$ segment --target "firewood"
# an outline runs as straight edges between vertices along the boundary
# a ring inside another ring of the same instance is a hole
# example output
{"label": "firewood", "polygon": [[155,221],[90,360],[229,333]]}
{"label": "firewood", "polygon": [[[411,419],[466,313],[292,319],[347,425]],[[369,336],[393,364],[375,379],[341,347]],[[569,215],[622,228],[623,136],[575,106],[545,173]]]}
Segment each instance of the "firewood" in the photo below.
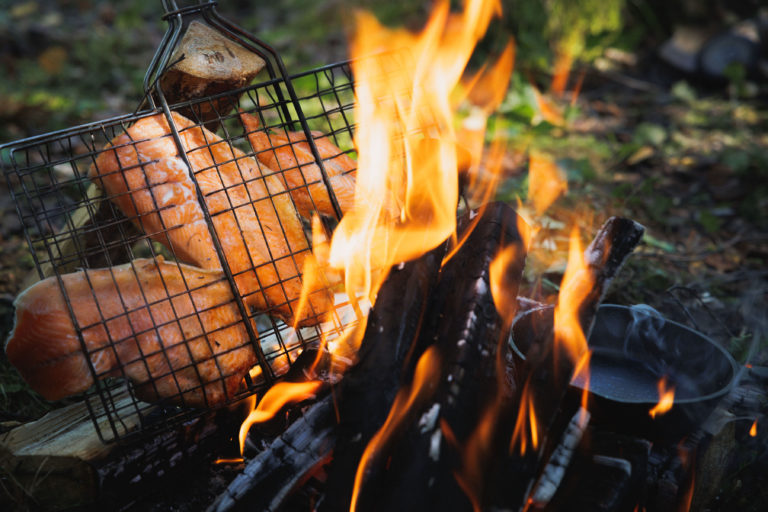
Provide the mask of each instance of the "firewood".
{"label": "firewood", "polygon": [[[274,510],[280,507],[290,492],[328,458],[334,448],[334,467],[349,467],[345,473],[353,473],[365,443],[361,440],[370,438],[384,419],[399,386],[400,370],[409,357],[414,357],[411,346],[420,328],[424,309],[437,275],[444,250],[442,246],[417,259],[394,268],[379,291],[376,302],[369,315],[363,340],[358,355],[360,362],[350,369],[332,396],[328,396],[313,405],[263,452],[248,463],[245,469],[215,501],[208,511],[222,512],[233,510]],[[337,429],[335,400],[342,423]],[[338,484],[330,481],[329,489]],[[339,438],[346,440],[336,445]]]}
{"label": "firewood", "polygon": [[[528,388],[535,413],[540,436],[538,449],[521,453],[513,451],[507,459],[501,472],[503,480],[511,483],[501,495],[494,497],[495,504],[500,507],[517,507],[528,501],[530,493],[553,452],[560,443],[568,427],[570,419],[579,406],[579,393],[569,393],[569,385],[575,363],[554,348],[553,314],[550,308],[533,317],[529,332],[520,334],[530,339],[522,344],[529,347],[526,363],[518,373],[518,387],[524,394]],[[644,229],[640,224],[625,218],[613,217],[607,220],[585,251],[584,255],[590,279],[593,283],[590,293],[579,307],[578,316],[581,327],[587,335],[591,330],[597,309],[611,281],[642,238]]]}
{"label": "firewood", "polygon": [[[401,422],[392,422],[391,436],[377,445],[377,449],[363,466],[356,506],[358,510],[459,510],[471,508],[468,492],[478,504],[482,503],[485,490],[482,482],[494,470],[489,455],[508,441],[512,417],[508,408],[513,391],[511,379],[506,375],[506,333],[493,301],[489,279],[489,265],[503,247],[515,245],[515,257],[507,269],[510,296],[515,298],[526,252],[517,229],[518,218],[512,209],[502,204],[491,204],[485,210],[461,249],[445,263],[430,304],[425,325],[419,337],[419,345],[428,347],[429,356],[438,366]],[[461,451],[474,435],[479,449],[478,459],[472,463],[462,459]],[[489,429],[485,438],[476,430],[482,417]],[[346,505],[334,494],[334,505],[327,510],[340,509]]]}
{"label": "firewood", "polygon": [[291,491],[329,457],[336,440],[334,407],[332,397],[328,395],[313,405],[265,450],[249,462],[243,471],[214,502],[208,509],[209,512],[220,512],[238,510],[251,510],[270,511],[277,510]]}
{"label": "firewood", "polygon": [[585,251],[584,256],[594,283],[588,296],[581,305],[579,309],[579,320],[585,335],[589,337],[597,310],[612,280],[616,276],[626,260],[642,239],[645,229],[642,225],[630,219],[619,217],[611,217],[603,225]]}
{"label": "firewood", "polygon": [[580,408],[570,421],[560,442],[553,452],[531,494],[531,503],[534,508],[543,508],[551,501],[560,484],[573,456],[574,451],[581,440],[589,420],[589,413],[585,408]]}
{"label": "firewood", "polygon": [[[233,409],[207,413],[195,419],[163,429],[160,434],[130,437],[108,444],[101,440],[91,418],[91,411],[99,420],[98,432],[109,432],[109,421],[97,400],[93,400],[90,412],[85,402],[76,403],[50,412],[36,421],[24,424],[0,436],[0,510],[24,509],[34,504],[34,510],[58,510],[96,502],[109,503],[112,498],[129,496],[162,485],[161,475],[170,476],[193,457],[206,458],[202,463],[209,464],[222,444],[222,440],[236,432],[239,415],[233,413]],[[141,408],[141,413],[122,414],[118,426],[123,436],[138,429],[152,417],[152,407],[147,404],[137,405],[129,390],[124,387],[112,391],[110,406],[123,411]]]}

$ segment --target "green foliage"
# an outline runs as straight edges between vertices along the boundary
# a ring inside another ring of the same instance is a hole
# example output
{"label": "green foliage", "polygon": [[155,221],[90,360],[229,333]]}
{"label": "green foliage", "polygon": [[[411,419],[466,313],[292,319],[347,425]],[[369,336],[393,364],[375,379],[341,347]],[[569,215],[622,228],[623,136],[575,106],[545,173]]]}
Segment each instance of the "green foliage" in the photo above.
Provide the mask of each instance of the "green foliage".
{"label": "green foliage", "polygon": [[547,15],[546,35],[554,42],[559,51],[567,52],[575,58],[592,58],[596,57],[594,50],[596,46],[589,48],[586,41],[590,37],[595,38],[593,42],[606,33],[614,33],[620,29],[622,23],[621,12],[624,4],[623,0],[545,0]]}
{"label": "green foliage", "polygon": [[552,52],[567,53],[577,60],[590,61],[601,55],[605,48],[620,43],[622,38],[630,37],[635,44],[643,34],[634,29],[630,34],[622,33],[624,0],[511,0],[509,4],[510,18],[524,64],[539,69],[551,69]]}

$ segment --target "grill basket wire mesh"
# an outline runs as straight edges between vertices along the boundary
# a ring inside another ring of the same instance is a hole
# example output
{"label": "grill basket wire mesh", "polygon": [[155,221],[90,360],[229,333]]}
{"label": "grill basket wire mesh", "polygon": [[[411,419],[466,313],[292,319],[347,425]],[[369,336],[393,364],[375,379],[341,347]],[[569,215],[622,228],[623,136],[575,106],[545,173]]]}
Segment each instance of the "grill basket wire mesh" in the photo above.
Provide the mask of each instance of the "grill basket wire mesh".
{"label": "grill basket wire mesh", "polygon": [[[279,75],[242,89],[168,106],[161,97],[159,105],[153,102],[135,113],[16,142],[0,148],[10,165],[5,172],[40,278],[55,276],[83,352],[93,384],[83,395],[99,437],[105,442],[120,441],[160,431],[199,415],[205,409],[184,407],[188,396],[202,392],[204,399],[212,387],[223,389],[228,373],[221,363],[228,352],[215,350],[216,337],[249,324],[258,335],[247,339],[260,358],[253,379],[248,374],[234,396],[227,396],[226,404],[266,389],[273,379],[285,373],[305,346],[338,336],[346,324],[357,321],[349,305],[338,300],[324,322],[295,330],[263,310],[244,309],[235,281],[238,275],[227,275],[198,286],[183,276],[181,290],[162,275],[160,292],[153,292],[141,278],[140,258],[163,259],[178,276],[186,271],[172,249],[171,237],[180,224],[164,226],[159,232],[146,231],[145,215],[123,211],[115,203],[121,196],[101,190],[87,174],[114,137],[129,135],[129,127],[151,116],[183,111],[194,125],[186,129],[215,126],[217,136],[255,161],[257,156],[237,113],[241,110],[258,116],[262,129],[278,134],[298,130],[318,130],[343,152],[354,157],[352,112],[354,95],[349,63],[337,63],[289,77]],[[97,309],[97,322],[83,321],[83,301],[76,297],[68,276],[75,271],[90,290],[85,299]],[[194,295],[225,284],[231,293],[227,298],[201,309]],[[246,312],[247,323],[238,315],[230,322],[213,326],[204,317],[221,307]],[[109,308],[94,287],[98,272],[117,305]],[[159,395],[158,387],[161,382],[177,390],[177,395],[146,403],[140,398]],[[220,378],[200,383],[200,367],[213,364]],[[150,352],[142,353],[142,344],[131,340],[144,337],[155,340]],[[281,257],[295,259],[310,248],[307,234],[304,246]],[[209,228],[217,215],[233,214],[233,208],[205,214]],[[114,357],[118,364],[104,368],[93,362],[106,357]],[[129,278],[121,278],[113,267],[126,264]],[[85,340],[100,333],[104,343],[88,345]],[[276,194],[257,199],[275,207]],[[128,345],[139,346],[129,358],[123,352]],[[138,317],[149,323],[143,330],[136,327]],[[203,169],[192,167],[193,182]],[[167,362],[172,356],[183,361],[175,366]],[[150,361],[165,365],[164,369],[150,368]],[[197,376],[197,383],[190,386],[189,372]],[[145,381],[137,385],[123,377],[132,377]],[[139,290],[139,299],[129,295],[128,289]],[[310,136],[306,137],[315,155],[319,156]],[[196,345],[190,349],[188,336],[195,336]],[[151,212],[162,219],[162,206]],[[227,261],[219,244],[218,253],[221,261]],[[307,188],[328,181],[302,184]],[[277,175],[289,169],[273,169]],[[221,236],[213,227],[212,237]],[[290,190],[278,193],[290,197]],[[335,192],[326,186],[331,198]],[[179,135],[171,126],[171,135]]]}

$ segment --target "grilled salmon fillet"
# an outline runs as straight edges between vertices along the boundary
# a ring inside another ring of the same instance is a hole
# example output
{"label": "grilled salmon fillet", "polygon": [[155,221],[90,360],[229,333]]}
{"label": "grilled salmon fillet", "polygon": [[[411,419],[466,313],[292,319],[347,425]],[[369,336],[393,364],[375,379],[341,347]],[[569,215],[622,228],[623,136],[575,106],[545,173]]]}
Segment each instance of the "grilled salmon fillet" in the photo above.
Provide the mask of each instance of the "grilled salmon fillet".
{"label": "grilled salmon fillet", "polygon": [[[322,179],[322,175],[303,132],[287,132],[287,134],[269,133],[261,129],[258,117],[240,111],[240,117],[247,133],[248,139],[259,161],[270,169],[279,170],[285,185],[290,192],[301,215],[309,219],[315,211],[332,217],[336,216],[327,188]],[[351,210],[354,204],[356,162],[331,142],[327,136],[319,132],[312,132],[315,143],[342,213]]]}
{"label": "grilled salmon fillet", "polygon": [[333,302],[321,280],[311,291],[303,311],[296,311],[302,288],[301,273],[305,259],[310,251],[296,208],[281,181],[269,171],[262,172],[257,162],[215,134],[174,112],[171,117],[181,137],[181,142],[192,169],[188,169],[178,152],[165,116],[158,114],[141,119],[110,142],[109,146],[98,156],[90,170],[90,178],[107,193],[111,200],[149,236],[170,248],[178,259],[208,269],[222,269],[192,178],[198,183],[227,263],[235,278],[239,293],[249,305],[280,318],[291,324],[307,325],[317,323]]}
{"label": "grilled salmon fillet", "polygon": [[[183,264],[151,259],[137,259],[130,263],[110,268],[85,270],[61,276],[62,287],[55,276],[42,280],[21,293],[15,302],[15,323],[6,347],[7,357],[30,386],[48,400],[56,400],[88,389],[93,383],[93,377],[123,376],[135,383],[139,398],[151,401],[166,399],[179,404],[197,407],[214,406],[231,398],[248,369],[256,363],[256,357],[227,281],[221,272],[203,270]],[[81,331],[86,349],[84,353],[75,329]],[[74,324],[67,306],[73,308]]]}

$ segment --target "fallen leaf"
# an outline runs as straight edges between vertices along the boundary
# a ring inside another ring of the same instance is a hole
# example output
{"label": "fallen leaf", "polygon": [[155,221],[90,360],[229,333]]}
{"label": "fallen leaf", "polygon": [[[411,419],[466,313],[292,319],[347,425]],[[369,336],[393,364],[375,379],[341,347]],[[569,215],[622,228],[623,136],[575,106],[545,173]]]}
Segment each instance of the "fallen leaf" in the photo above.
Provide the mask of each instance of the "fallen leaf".
{"label": "fallen leaf", "polygon": [[626,161],[627,165],[632,166],[637,164],[650,158],[655,154],[655,150],[651,146],[646,145],[642,146],[629,156]]}
{"label": "fallen leaf", "polygon": [[51,75],[56,75],[62,70],[67,58],[67,52],[65,48],[61,46],[51,46],[38,56],[37,61],[41,68]]}

